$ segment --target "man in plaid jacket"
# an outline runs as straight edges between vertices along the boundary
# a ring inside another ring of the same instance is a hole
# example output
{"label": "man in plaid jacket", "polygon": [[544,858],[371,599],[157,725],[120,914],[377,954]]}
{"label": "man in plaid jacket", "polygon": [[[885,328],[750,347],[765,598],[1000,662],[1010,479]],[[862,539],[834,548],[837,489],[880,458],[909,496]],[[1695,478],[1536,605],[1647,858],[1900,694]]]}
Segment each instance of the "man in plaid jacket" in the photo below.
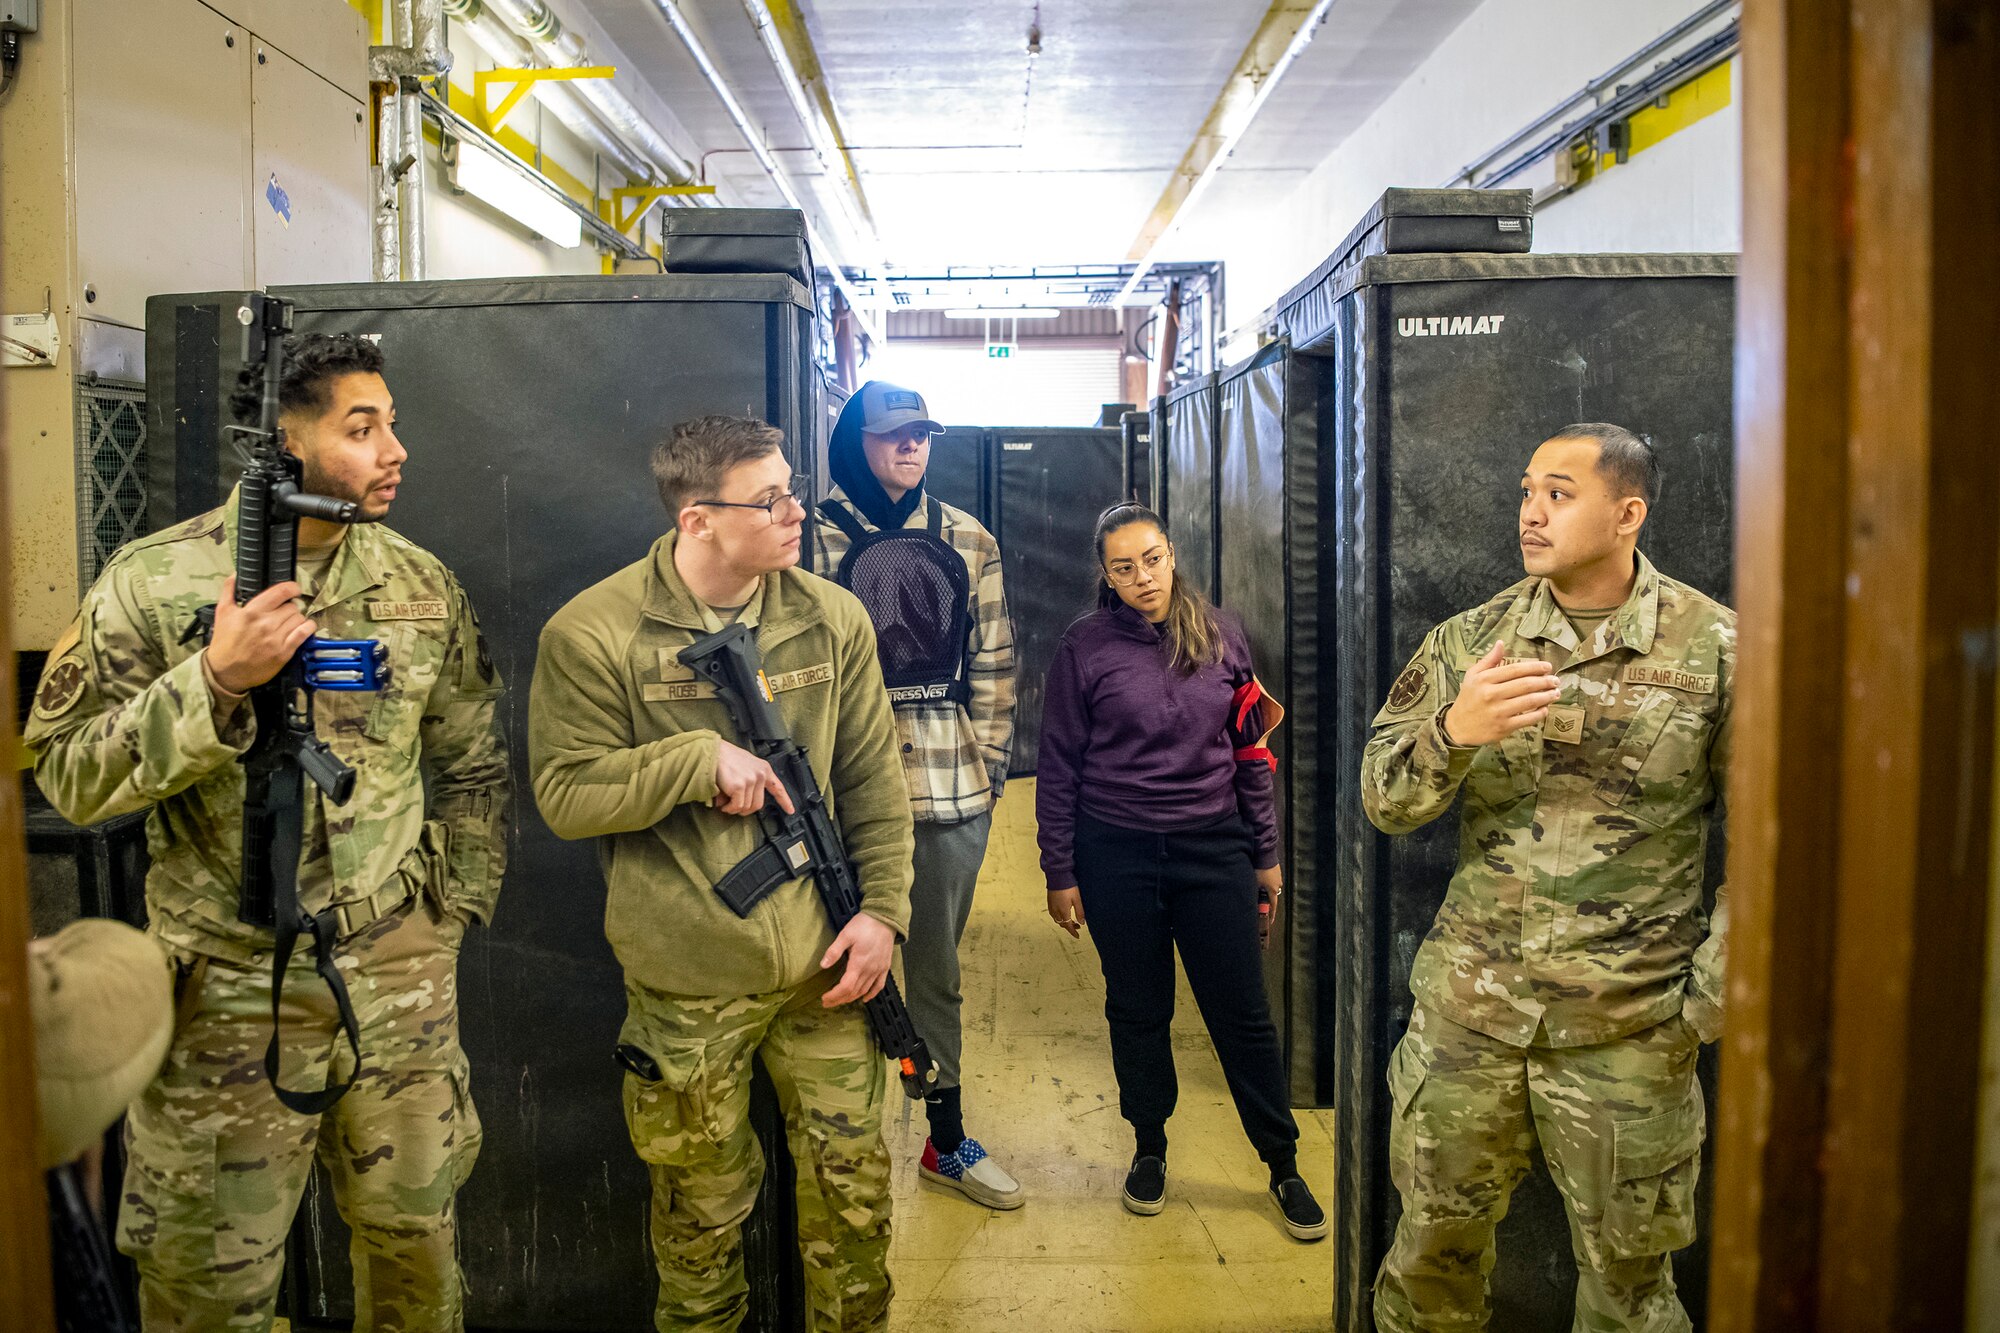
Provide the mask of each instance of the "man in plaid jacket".
{"label": "man in plaid jacket", "polygon": [[[871,381],[849,400],[833,432],[830,463],[834,486],[818,517],[814,569],[835,579],[856,539],[904,529],[927,532],[965,561],[969,604],[952,623],[966,627],[961,684],[953,698],[921,688],[891,689],[899,746],[916,829],[911,915],[904,954],[908,1006],[939,1064],[939,1084],[926,1103],[930,1132],[920,1164],[920,1176],[993,1208],[1012,1209],[1025,1202],[1020,1185],[963,1128],[960,1081],[961,1011],[959,951],[990,829],[992,809],[1006,781],[1013,728],[1015,656],[997,542],[973,516],[924,494],[931,435],[943,432],[915,391]],[[888,666],[889,643],[914,628],[883,624],[887,610],[870,603]],[[957,634],[950,625],[915,627],[934,636]],[[894,598],[902,612],[922,598]]]}

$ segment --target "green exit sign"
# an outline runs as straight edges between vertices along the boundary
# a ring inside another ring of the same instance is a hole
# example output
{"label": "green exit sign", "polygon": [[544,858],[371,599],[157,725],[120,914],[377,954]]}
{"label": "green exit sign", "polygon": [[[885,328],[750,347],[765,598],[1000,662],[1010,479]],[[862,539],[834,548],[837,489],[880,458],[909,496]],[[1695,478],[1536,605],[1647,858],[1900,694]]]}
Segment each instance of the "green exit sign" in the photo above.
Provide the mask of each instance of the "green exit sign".
{"label": "green exit sign", "polygon": [[995,359],[1011,359],[1015,347],[1010,344],[989,344],[986,349],[988,357]]}

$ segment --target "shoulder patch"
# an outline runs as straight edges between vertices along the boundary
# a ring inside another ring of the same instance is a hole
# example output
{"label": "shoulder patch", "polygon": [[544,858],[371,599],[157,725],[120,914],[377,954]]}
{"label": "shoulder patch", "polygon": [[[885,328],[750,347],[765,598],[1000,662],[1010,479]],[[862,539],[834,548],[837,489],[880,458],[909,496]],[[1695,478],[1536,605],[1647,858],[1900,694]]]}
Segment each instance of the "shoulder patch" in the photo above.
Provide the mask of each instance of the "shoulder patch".
{"label": "shoulder patch", "polygon": [[87,668],[80,655],[70,651],[45,672],[36,696],[34,708],[35,716],[44,721],[55,721],[75,707],[84,695],[87,684]]}
{"label": "shoulder patch", "polygon": [[1428,666],[1419,660],[1408,665],[1391,687],[1387,701],[1387,710],[1394,714],[1404,713],[1415,707],[1425,695],[1428,682]]}

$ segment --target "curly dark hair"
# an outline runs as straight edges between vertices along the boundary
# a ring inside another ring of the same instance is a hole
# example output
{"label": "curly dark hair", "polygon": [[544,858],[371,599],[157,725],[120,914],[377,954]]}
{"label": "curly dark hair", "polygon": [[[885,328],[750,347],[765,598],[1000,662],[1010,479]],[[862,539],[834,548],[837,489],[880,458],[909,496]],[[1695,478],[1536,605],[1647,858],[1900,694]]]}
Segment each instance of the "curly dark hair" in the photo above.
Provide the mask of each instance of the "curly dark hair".
{"label": "curly dark hair", "polygon": [[[342,376],[355,373],[381,373],[386,362],[376,342],[353,334],[294,333],[284,339],[285,370],[280,386],[280,409],[284,414],[298,411],[325,412],[331,404],[330,383]],[[238,423],[254,424],[258,417],[262,392],[262,365],[248,365],[241,372],[228,404]]]}

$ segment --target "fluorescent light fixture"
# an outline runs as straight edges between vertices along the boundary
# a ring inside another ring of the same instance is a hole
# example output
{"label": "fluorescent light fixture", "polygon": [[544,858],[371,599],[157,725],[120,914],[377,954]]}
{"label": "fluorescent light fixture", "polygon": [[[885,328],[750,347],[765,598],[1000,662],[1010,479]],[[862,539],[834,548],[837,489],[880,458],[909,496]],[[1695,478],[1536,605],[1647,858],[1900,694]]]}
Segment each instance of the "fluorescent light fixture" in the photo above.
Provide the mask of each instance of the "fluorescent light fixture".
{"label": "fluorescent light fixture", "polygon": [[581,242],[581,217],[531,180],[522,171],[499,160],[478,143],[460,139],[457,144],[453,181],[457,188],[478,198],[563,248],[576,248]]}
{"label": "fluorescent light fixture", "polygon": [[1037,320],[1058,318],[1061,312],[1054,308],[962,308],[945,310],[944,314],[946,319],[971,321],[992,320]]}

